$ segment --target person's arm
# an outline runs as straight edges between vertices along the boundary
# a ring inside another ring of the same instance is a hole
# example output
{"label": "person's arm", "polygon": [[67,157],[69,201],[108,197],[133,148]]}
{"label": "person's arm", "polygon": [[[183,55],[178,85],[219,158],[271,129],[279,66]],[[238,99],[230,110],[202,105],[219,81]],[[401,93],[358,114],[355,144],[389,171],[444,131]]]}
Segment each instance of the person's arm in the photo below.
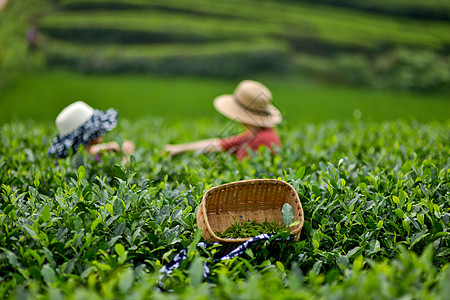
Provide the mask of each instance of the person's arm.
{"label": "person's arm", "polygon": [[[88,146],[87,151],[91,154],[96,154],[100,152],[101,151],[109,151],[118,152],[120,151],[120,147],[118,143],[114,141],[114,142],[95,144]],[[131,141],[125,140],[122,145],[122,150],[124,154],[130,155],[134,152],[135,146]]]}
{"label": "person's arm", "polygon": [[202,151],[206,152],[221,151],[223,150],[221,143],[221,140],[217,138],[202,140],[199,141],[175,145],[169,144],[164,147],[165,151],[168,151],[171,156],[174,155],[182,153],[188,151]]}
{"label": "person's arm", "polygon": [[121,148],[123,153],[127,155],[130,155],[134,153],[135,148],[135,144],[132,142],[128,140],[124,140]]}

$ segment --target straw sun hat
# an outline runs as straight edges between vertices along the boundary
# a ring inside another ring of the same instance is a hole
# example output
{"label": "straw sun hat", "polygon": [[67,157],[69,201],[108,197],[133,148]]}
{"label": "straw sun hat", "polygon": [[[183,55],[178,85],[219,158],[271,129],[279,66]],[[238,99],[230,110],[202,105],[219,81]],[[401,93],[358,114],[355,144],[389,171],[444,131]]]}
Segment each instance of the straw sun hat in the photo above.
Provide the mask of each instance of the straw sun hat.
{"label": "straw sun hat", "polygon": [[222,114],[231,119],[239,122],[245,124],[262,127],[272,127],[281,122],[282,118],[280,111],[277,108],[270,104],[272,97],[271,93],[267,87],[257,81],[247,80],[243,80],[236,88],[233,95],[222,95],[214,99],[214,107]]}
{"label": "straw sun hat", "polygon": [[47,153],[49,155],[54,155],[59,158],[63,158],[69,155],[69,149],[71,149],[75,152],[82,143],[85,147],[92,141],[102,136],[116,127],[117,123],[118,113],[115,109],[108,109],[107,111],[103,111],[94,109],[82,101],[77,101],[64,108],[56,118],[56,125],[60,134],[55,137],[52,144]]}

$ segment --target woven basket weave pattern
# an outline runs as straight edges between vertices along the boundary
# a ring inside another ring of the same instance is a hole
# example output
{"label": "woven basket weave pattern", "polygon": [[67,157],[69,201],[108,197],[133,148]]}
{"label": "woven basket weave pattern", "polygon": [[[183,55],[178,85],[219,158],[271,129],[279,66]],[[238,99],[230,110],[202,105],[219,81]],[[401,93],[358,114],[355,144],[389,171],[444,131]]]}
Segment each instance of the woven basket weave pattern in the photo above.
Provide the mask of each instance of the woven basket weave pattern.
{"label": "woven basket weave pattern", "polygon": [[275,221],[280,225],[284,224],[282,216],[282,207],[286,202],[292,206],[294,214],[294,221],[300,221],[300,224],[290,228],[292,234],[298,240],[303,223],[303,211],[297,193],[293,187],[284,181],[271,179],[258,179],[256,180],[248,180],[230,183],[215,187],[206,192],[198,209],[197,214],[197,224],[203,231],[202,237],[209,241],[227,243],[239,243],[247,240],[250,238],[225,239],[218,237],[215,233],[216,231],[223,232],[235,223],[248,220],[262,222],[266,221],[271,222]]}

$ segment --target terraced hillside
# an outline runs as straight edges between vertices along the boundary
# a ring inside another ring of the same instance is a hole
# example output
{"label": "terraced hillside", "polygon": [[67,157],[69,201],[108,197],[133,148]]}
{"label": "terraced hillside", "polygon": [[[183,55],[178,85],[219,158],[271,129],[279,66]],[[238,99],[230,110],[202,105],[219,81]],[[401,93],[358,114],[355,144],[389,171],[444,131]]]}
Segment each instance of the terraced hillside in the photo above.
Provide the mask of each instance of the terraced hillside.
{"label": "terraced hillside", "polygon": [[398,47],[447,56],[450,43],[450,23],[444,20],[430,20],[402,18],[328,6],[292,1],[274,1],[238,0],[222,1],[198,0],[194,1],[168,0],[62,0],[58,11],[48,14],[40,20],[39,28],[46,38],[43,48],[51,65],[67,65],[83,71],[109,72],[126,71],[150,71],[160,73],[176,73],[227,76],[239,76],[258,71],[281,72],[298,68],[317,70],[310,58],[328,59],[344,53],[358,53],[364,56],[366,65],[370,59],[387,53],[391,55]]}
{"label": "terraced hillside", "polygon": [[450,20],[450,1],[446,0],[429,0],[425,1],[421,0],[392,0],[388,1],[382,0],[366,0],[362,1],[358,0],[294,0],[301,2],[310,2],[323,3],[343,7],[349,7],[361,9],[361,10],[393,15],[398,16],[407,16],[417,18]]}

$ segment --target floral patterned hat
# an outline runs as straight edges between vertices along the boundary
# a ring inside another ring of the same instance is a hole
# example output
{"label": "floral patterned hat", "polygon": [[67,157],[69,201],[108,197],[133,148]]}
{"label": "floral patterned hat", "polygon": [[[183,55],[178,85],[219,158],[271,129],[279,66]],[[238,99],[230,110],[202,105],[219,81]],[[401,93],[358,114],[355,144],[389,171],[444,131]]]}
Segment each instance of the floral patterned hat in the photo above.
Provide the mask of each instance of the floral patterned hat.
{"label": "floral patterned hat", "polygon": [[116,127],[118,116],[118,112],[113,108],[103,111],[94,109],[82,101],[77,101],[64,108],[57,117],[56,123],[59,133],[54,139],[46,155],[54,155],[58,158],[66,158],[69,154],[69,149],[73,149],[75,153],[82,143],[85,147],[92,141],[102,136]]}

